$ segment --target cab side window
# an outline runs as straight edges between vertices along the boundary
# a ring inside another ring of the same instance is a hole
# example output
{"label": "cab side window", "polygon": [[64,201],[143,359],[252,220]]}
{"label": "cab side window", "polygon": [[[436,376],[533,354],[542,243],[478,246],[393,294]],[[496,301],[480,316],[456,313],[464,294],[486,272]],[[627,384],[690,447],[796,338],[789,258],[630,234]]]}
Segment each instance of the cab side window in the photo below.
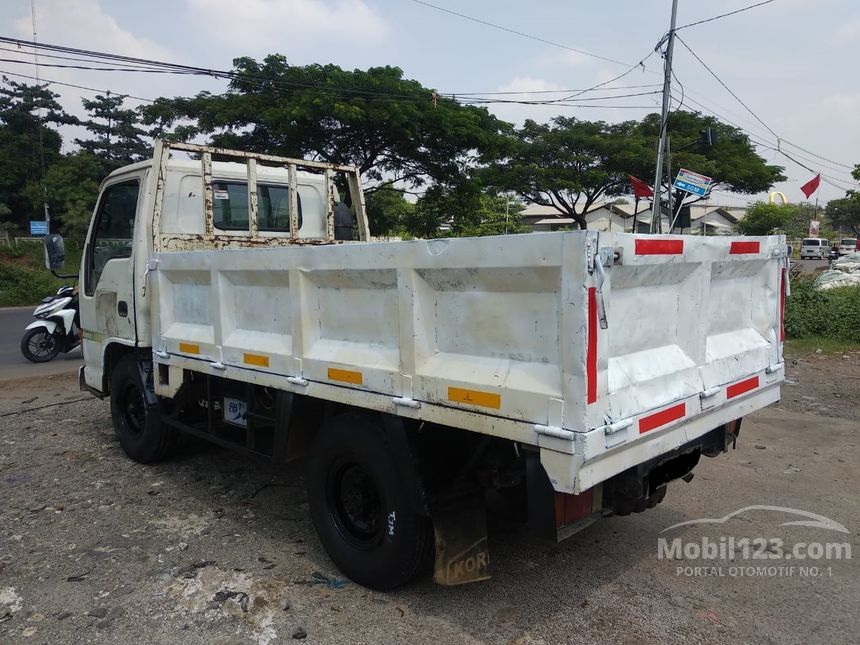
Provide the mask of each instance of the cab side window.
{"label": "cab side window", "polygon": [[112,259],[132,257],[132,242],[139,191],[139,183],[136,179],[107,186],[101,197],[91,240],[88,247],[85,280],[85,294],[92,296],[106,264]]}

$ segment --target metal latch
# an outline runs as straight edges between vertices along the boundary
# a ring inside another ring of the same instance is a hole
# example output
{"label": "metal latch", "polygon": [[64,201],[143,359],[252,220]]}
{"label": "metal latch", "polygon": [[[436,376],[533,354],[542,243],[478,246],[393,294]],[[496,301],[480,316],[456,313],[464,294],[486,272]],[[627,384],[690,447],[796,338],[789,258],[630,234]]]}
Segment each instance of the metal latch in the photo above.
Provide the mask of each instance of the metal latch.
{"label": "metal latch", "polygon": [[287,382],[294,385],[305,387],[309,385],[309,383],[306,379],[299,377],[293,376],[291,377],[287,377]]}
{"label": "metal latch", "polygon": [[393,403],[397,406],[410,407],[408,408],[418,409],[421,407],[421,403],[413,399],[404,397],[393,397]]}
{"label": "metal latch", "polygon": [[611,435],[626,429],[633,425],[633,419],[625,419],[612,423],[608,424],[603,427],[604,435]]}
{"label": "metal latch", "polygon": [[217,370],[224,371],[228,368],[227,367],[224,363],[217,361],[213,362],[210,362],[210,367]]}
{"label": "metal latch", "polygon": [[542,425],[535,425],[534,428],[536,432],[540,435],[551,437],[568,441],[573,441],[576,435],[571,431],[565,430],[559,427]]}
{"label": "metal latch", "polygon": [[700,399],[705,399],[713,397],[721,391],[721,387],[713,387],[703,391],[699,393]]}
{"label": "metal latch", "polygon": [[784,367],[784,363],[780,362],[769,366],[765,370],[766,374],[772,374],[781,371]]}
{"label": "metal latch", "polygon": [[597,310],[600,328],[603,329],[608,329],[608,322],[606,314],[604,299],[602,291],[606,276],[604,266],[613,266],[615,259],[615,252],[613,248],[607,247],[598,249],[597,256],[593,258],[593,269],[597,274],[597,285],[596,289],[597,297]]}
{"label": "metal latch", "polygon": [[159,262],[159,258],[155,257],[147,260],[145,272],[143,278],[141,297],[144,297],[146,294],[148,276],[151,271],[157,271]]}

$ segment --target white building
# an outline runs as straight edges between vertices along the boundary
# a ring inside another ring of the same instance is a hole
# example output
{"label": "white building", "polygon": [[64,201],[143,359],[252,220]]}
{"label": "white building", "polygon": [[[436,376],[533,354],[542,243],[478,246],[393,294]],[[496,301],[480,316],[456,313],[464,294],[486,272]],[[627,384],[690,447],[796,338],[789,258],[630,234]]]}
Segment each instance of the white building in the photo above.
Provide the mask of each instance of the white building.
{"label": "white building", "polygon": [[[633,231],[635,222],[637,231],[643,232],[649,230],[651,218],[650,202],[643,200],[639,204],[638,211],[634,213],[634,204],[604,202],[593,205],[586,217],[589,230],[606,231]],[[690,227],[677,232],[688,234],[736,234],[736,224],[746,215],[746,207],[717,205],[706,202],[700,202],[690,206]],[[551,231],[577,227],[575,220],[564,216],[553,207],[529,204],[520,214],[524,221],[535,231]],[[664,214],[662,221],[663,231],[669,231],[669,218]]]}

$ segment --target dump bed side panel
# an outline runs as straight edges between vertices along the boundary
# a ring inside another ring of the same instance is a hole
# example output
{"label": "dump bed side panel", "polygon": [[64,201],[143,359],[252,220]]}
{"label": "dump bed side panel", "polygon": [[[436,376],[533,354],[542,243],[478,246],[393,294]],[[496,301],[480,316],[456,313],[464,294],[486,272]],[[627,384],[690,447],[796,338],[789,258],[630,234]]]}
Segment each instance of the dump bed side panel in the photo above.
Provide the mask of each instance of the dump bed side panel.
{"label": "dump bed side panel", "polygon": [[155,282],[158,298],[153,345],[160,362],[169,362],[171,356],[191,358],[241,380],[244,370],[288,376],[458,410],[466,410],[533,424],[547,424],[551,409],[559,425],[566,380],[582,399],[582,345],[586,234],[549,234],[490,238],[245,250],[170,252],[159,254]]}

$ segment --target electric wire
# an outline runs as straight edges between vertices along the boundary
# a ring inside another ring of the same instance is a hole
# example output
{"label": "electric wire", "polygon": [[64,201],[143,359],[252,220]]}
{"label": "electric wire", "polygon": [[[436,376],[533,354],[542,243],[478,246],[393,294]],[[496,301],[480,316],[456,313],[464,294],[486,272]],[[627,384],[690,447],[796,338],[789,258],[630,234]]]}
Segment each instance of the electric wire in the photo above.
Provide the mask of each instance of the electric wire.
{"label": "electric wire", "polygon": [[427,2],[423,0],[412,0],[412,2],[421,5],[486,26],[503,31],[525,38],[577,53],[600,60],[620,65],[629,66],[629,63],[624,62],[556,42],[500,25],[478,18],[471,16]]}
{"label": "electric wire", "polygon": [[56,85],[89,91],[101,94],[113,94],[122,97],[152,103],[156,100],[123,93],[118,91],[101,89],[64,82],[17,73],[8,71],[0,70],[0,77],[5,76],[13,76],[33,80],[50,85]]}
{"label": "electric wire", "polygon": [[766,0],[729,12],[714,16],[710,18],[704,19],[686,24],[676,28],[675,31],[707,23],[734,15],[743,12],[774,2],[776,0]]}

